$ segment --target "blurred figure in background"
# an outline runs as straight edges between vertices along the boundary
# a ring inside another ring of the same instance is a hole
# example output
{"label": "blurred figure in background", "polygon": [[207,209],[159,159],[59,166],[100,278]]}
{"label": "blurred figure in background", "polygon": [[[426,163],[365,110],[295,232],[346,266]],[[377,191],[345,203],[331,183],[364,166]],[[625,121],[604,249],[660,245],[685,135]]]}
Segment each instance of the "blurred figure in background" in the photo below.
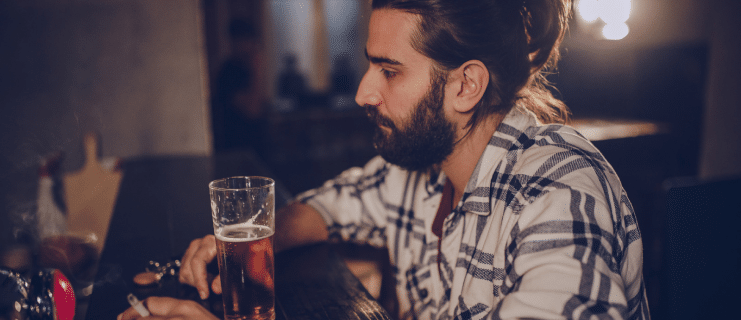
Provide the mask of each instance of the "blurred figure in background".
{"label": "blurred figure in background", "polygon": [[263,45],[259,30],[252,22],[241,19],[237,19],[230,22],[229,31],[232,47],[232,56],[223,63],[215,81],[212,103],[212,119],[215,151],[220,152],[251,149],[261,153],[265,151],[266,145],[266,126],[265,119],[267,96],[264,86],[264,58]]}
{"label": "blurred figure in background", "polygon": [[352,61],[348,53],[342,53],[334,60],[331,77],[331,81],[332,87],[331,91],[332,99],[332,107],[335,109],[346,109],[355,108],[354,96],[357,85],[355,78],[355,72],[353,68]]}
{"label": "blurred figure in background", "polygon": [[337,57],[333,66],[333,70],[331,78],[332,80],[332,92],[335,94],[354,94],[357,88],[357,84],[355,80],[354,72],[352,64],[352,61],[347,53],[343,53]]}
{"label": "blurred figure in background", "polygon": [[278,96],[286,106],[282,107],[288,111],[300,108],[304,101],[307,93],[306,83],[303,75],[299,71],[297,65],[297,57],[293,54],[288,54],[283,59],[283,69],[278,78]]}

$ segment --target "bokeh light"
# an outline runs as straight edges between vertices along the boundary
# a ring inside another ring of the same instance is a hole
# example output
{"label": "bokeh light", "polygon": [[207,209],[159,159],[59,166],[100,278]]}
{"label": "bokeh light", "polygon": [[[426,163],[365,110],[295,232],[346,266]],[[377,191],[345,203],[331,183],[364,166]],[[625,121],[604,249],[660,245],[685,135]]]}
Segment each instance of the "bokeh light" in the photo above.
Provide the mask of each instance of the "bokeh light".
{"label": "bokeh light", "polygon": [[577,9],[580,16],[586,23],[591,23],[595,21],[600,18],[599,5],[598,0],[580,0],[577,5]]}
{"label": "bokeh light", "polygon": [[612,40],[618,40],[622,39],[628,35],[629,31],[629,27],[625,23],[622,22],[618,23],[608,23],[603,27],[602,34],[605,39]]}
{"label": "bokeh light", "polygon": [[631,11],[631,0],[599,0],[600,10],[600,17],[604,22],[608,24],[617,23],[625,23],[629,19]]}
{"label": "bokeh light", "polygon": [[[630,17],[632,6],[632,0],[579,0],[576,4],[579,16],[588,24],[593,24],[599,20],[605,23],[601,32],[605,39],[614,40],[618,40],[627,36],[629,29],[626,22]],[[599,27],[596,25],[591,28]]]}

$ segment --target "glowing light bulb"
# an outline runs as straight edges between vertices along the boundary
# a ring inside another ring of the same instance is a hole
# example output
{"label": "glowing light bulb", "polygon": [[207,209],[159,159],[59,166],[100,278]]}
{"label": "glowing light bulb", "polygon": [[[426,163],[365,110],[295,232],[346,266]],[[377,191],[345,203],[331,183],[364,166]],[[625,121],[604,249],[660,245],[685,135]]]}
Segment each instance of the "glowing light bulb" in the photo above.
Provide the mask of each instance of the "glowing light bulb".
{"label": "glowing light bulb", "polygon": [[625,23],[629,19],[631,11],[631,0],[599,0],[600,12],[600,17],[604,22],[608,24],[617,23]]}
{"label": "glowing light bulb", "polygon": [[608,23],[603,27],[602,34],[605,39],[612,40],[618,40],[622,39],[628,35],[629,31],[629,27],[623,22],[618,23]]}
{"label": "glowing light bulb", "polygon": [[577,9],[581,18],[585,21],[589,23],[593,22],[600,18],[600,4],[598,0],[580,0],[577,5]]}

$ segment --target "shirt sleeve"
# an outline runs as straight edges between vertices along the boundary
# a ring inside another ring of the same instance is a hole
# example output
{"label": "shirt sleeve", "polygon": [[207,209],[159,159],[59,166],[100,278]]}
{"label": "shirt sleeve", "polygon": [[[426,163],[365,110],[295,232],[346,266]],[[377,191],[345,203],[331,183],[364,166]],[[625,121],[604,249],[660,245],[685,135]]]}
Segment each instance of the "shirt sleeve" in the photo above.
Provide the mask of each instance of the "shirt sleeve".
{"label": "shirt sleeve", "polygon": [[[635,310],[634,301],[641,301],[644,293],[640,267],[642,263],[642,251],[640,239],[631,239],[626,217],[633,215],[624,202],[605,200],[605,194],[595,195],[564,186],[545,193],[531,203],[523,206],[506,251],[506,274],[502,291],[505,295],[493,311],[492,318],[501,319],[527,318],[548,319],[558,318],[571,319],[603,318],[620,319],[632,318]],[[635,282],[625,278],[636,278]]]}
{"label": "shirt sleeve", "polygon": [[311,206],[318,211],[326,223],[329,233],[330,239],[337,239],[380,247],[385,247],[386,242],[385,231],[386,220],[382,194],[384,193],[383,188],[390,169],[388,164],[381,157],[374,157],[363,167],[357,167],[346,170],[335,178],[326,182],[320,187],[303,193],[298,196],[297,200]]}

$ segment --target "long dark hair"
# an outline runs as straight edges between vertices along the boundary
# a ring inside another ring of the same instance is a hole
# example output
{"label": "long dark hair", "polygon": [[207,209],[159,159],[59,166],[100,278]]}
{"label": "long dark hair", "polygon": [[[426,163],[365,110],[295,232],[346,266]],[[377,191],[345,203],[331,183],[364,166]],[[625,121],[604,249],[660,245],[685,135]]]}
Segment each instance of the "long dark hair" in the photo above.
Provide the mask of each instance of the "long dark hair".
{"label": "long dark hair", "polygon": [[547,88],[550,84],[546,81],[545,73],[555,67],[559,57],[559,47],[567,28],[567,23],[571,13],[571,0],[373,0],[372,9],[396,9],[419,15],[418,26],[412,36],[412,46],[419,52],[436,62],[436,68],[446,72],[457,68],[467,61],[475,59],[484,62],[490,74],[488,87],[467,125],[472,128],[489,115],[495,113],[507,113],[515,104],[520,103],[537,115],[542,123],[567,123],[571,114],[563,102],[555,98]]}

